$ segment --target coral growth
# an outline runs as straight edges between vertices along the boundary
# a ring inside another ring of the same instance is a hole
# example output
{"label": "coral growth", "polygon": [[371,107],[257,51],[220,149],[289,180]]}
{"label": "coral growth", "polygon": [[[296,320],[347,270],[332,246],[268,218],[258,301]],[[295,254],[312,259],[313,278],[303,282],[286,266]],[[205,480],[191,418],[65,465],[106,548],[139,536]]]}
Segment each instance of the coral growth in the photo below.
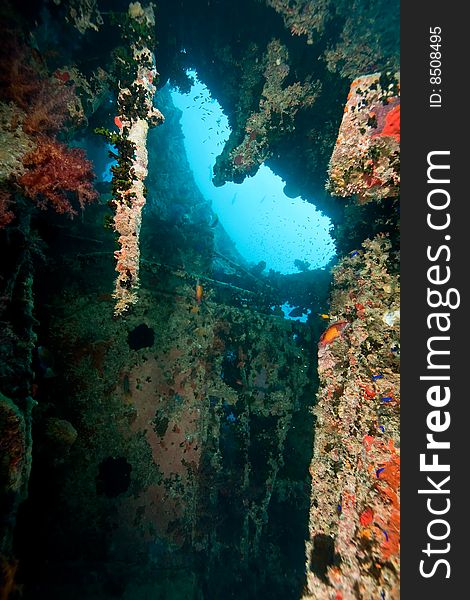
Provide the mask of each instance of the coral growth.
{"label": "coral growth", "polygon": [[[305,599],[326,600],[334,597],[348,599],[385,597],[395,599],[399,598],[399,405],[399,282],[396,273],[396,260],[387,237],[380,235],[363,243],[363,249],[342,260],[335,269],[331,310],[335,319],[350,322],[349,327],[327,345],[319,344],[319,367],[320,385],[316,410],[317,420],[314,454],[310,469],[312,480],[310,523],[310,540],[307,544],[307,570],[308,592]],[[323,547],[326,539],[332,550],[326,565]]]}
{"label": "coral growth", "polygon": [[46,209],[49,205],[59,213],[77,214],[71,203],[71,194],[77,198],[79,205],[83,209],[87,203],[93,202],[98,196],[90,182],[93,178],[92,165],[86,158],[83,150],[76,148],[71,149],[56,140],[42,136],[38,139],[36,148],[25,156],[23,161],[27,171],[18,180],[26,195],[35,200],[40,209]]}
{"label": "coral growth", "polygon": [[372,0],[366,3],[361,0],[336,0],[330,3],[341,23],[341,32],[338,40],[327,49],[324,54],[327,67],[331,72],[338,72],[341,76],[352,80],[360,74],[366,74],[379,70],[390,70],[395,71],[399,69],[399,8],[396,0]]}
{"label": "coral growth", "polygon": [[286,28],[295,36],[305,36],[307,44],[311,45],[321,40],[328,24],[330,31],[337,27],[339,33],[330,42],[323,54],[323,58],[329,70],[349,79],[353,79],[358,76],[381,68],[397,69],[399,65],[399,58],[396,50],[399,45],[398,35],[399,29],[398,17],[399,11],[391,9],[390,4],[387,0],[372,0],[365,6],[362,0],[320,0],[313,2],[309,0],[265,0],[266,4],[274,9],[282,16]]}
{"label": "coral growth", "polygon": [[58,71],[50,78],[44,62],[35,51],[7,36],[5,55],[0,62],[1,97],[6,102],[0,102],[0,125],[1,157],[0,179],[2,186],[0,209],[0,228],[13,220],[15,204],[14,185],[20,185],[26,197],[33,199],[42,210],[48,206],[60,213],[76,214],[71,202],[75,195],[81,208],[98,197],[91,184],[94,177],[91,164],[86,158],[82,150],[69,148],[53,137],[67,126],[81,122],[84,117],[82,105],[75,92],[75,86],[69,83],[69,77]]}
{"label": "coral growth", "polygon": [[355,196],[360,203],[399,195],[400,173],[399,169],[400,157],[400,115],[399,82],[398,77],[390,74],[375,74],[358,78],[352,83],[335,147],[330,161],[329,170],[328,190],[334,195],[345,197]]}
{"label": "coral growth", "polygon": [[23,131],[23,123],[25,116],[25,112],[18,108],[13,103],[7,104],[0,101],[0,181],[5,181],[11,177],[15,178],[24,172],[24,168],[22,160],[24,155],[33,149],[34,144],[30,137]]}
{"label": "coral growth", "polygon": [[74,118],[79,122],[83,117],[83,112],[80,101],[76,95],[74,86],[69,83],[67,79],[49,76],[45,64],[30,48],[12,42],[4,58],[0,63],[1,97],[8,102],[13,102],[15,106],[24,111],[23,130],[28,135],[57,133],[67,120]]}
{"label": "coral growth", "polygon": [[23,127],[25,133],[32,135],[39,134],[53,134],[58,132],[64,125],[67,120],[73,117],[77,123],[83,120],[83,110],[80,102],[75,93],[74,87],[61,83],[59,80],[47,79],[43,81],[35,97],[33,102],[29,105]]}
{"label": "coral growth", "polygon": [[[139,2],[130,4],[128,14],[123,27],[123,38],[130,38],[132,54],[128,67],[135,69],[133,82],[127,87],[120,87],[118,98],[118,114],[115,118],[115,123],[119,130],[119,134],[114,136],[116,145],[121,151],[118,157],[118,166],[113,168],[114,228],[118,236],[119,249],[115,251],[117,277],[114,294],[116,301],[115,313],[118,315],[124,312],[137,301],[137,290],[139,286],[139,263],[140,255],[139,238],[142,216],[142,210],[146,202],[144,181],[147,175],[148,156],[147,151],[147,138],[149,127],[153,127],[163,122],[163,115],[153,105],[153,99],[156,89],[155,85],[157,74],[154,55],[146,44],[151,42],[154,17],[152,5],[144,10]],[[104,131],[105,135],[110,136],[108,132]]]}
{"label": "coral growth", "polygon": [[97,0],[69,0],[67,3],[67,13],[66,20],[72,23],[75,28],[82,34],[86,33],[89,29],[97,31],[103,23],[103,19],[97,5]]}
{"label": "coral growth", "polygon": [[[313,83],[307,80],[302,85],[299,81],[285,87],[285,81],[289,74],[289,57],[287,48],[278,40],[274,39],[268,45],[264,60],[264,84],[259,104],[259,109],[248,117],[244,129],[244,138],[240,144],[231,151],[228,158],[231,175],[236,182],[241,182],[246,175],[253,175],[261,164],[272,155],[280,138],[287,133],[295,129],[295,116],[299,110],[313,105],[320,90],[320,82]],[[222,176],[220,164],[215,166],[218,171],[218,180]]]}
{"label": "coral growth", "polygon": [[301,36],[306,35],[308,45],[313,43],[315,34],[321,35],[324,32],[325,24],[331,17],[331,0],[322,0],[314,2],[303,0],[266,0],[266,4],[274,9],[282,15],[286,27],[291,31],[292,35]]}

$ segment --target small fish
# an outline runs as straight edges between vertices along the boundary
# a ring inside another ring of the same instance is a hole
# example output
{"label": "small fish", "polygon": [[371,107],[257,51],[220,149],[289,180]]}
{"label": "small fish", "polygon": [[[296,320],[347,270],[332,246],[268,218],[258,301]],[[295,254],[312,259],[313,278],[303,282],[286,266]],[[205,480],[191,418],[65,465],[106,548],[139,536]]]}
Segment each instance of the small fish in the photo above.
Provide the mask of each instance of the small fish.
{"label": "small fish", "polygon": [[388,402],[392,401],[393,398],[391,397],[382,397],[382,401],[384,402]]}
{"label": "small fish", "polygon": [[383,467],[376,470],[376,477],[379,478],[380,473],[381,473],[386,469]]}
{"label": "small fish", "polygon": [[202,300],[203,294],[203,289],[202,285],[198,281],[196,285],[196,300],[198,304],[200,304]]}
{"label": "small fish", "polygon": [[331,324],[324,332],[321,336],[319,341],[319,345],[323,346],[327,345],[331,343],[340,336],[349,324],[347,321],[338,321],[338,322]]}
{"label": "small fish", "polygon": [[372,376],[372,380],[382,379],[383,378],[383,374],[379,374]]}
{"label": "small fish", "polygon": [[325,320],[329,320],[330,319],[330,315],[323,313],[318,313],[318,316],[323,319]]}
{"label": "small fish", "polygon": [[119,116],[115,116],[114,121],[115,125],[120,129],[124,128],[123,127],[123,124]]}
{"label": "small fish", "polygon": [[359,254],[359,252],[358,251],[354,251],[350,253],[350,257],[353,257]]}

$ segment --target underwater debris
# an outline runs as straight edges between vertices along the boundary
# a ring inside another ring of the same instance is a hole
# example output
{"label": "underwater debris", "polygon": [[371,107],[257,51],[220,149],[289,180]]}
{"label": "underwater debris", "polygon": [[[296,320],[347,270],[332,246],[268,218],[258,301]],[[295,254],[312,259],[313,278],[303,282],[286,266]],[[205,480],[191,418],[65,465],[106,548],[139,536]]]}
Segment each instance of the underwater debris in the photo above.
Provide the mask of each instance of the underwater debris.
{"label": "underwater debris", "polygon": [[400,160],[400,119],[399,74],[376,74],[359,77],[351,85],[336,144],[329,164],[329,179],[327,187],[331,194],[343,197],[355,196],[359,203],[399,196],[400,172],[399,168]]}

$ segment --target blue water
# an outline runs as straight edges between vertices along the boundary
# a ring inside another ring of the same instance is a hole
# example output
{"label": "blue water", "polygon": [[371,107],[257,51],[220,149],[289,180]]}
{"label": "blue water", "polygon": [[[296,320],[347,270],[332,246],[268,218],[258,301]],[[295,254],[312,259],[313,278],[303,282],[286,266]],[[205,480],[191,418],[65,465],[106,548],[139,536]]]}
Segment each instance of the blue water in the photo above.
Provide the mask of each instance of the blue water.
{"label": "blue water", "polygon": [[284,319],[297,321],[303,323],[307,322],[308,317],[311,313],[311,309],[306,309],[306,311],[299,316],[290,316],[290,312],[296,308],[298,308],[292,305],[287,302],[281,305],[281,309],[284,315]]}
{"label": "blue water", "polygon": [[215,187],[212,183],[212,172],[216,157],[221,151],[230,133],[228,121],[217,101],[211,98],[208,88],[198,80],[195,72],[189,72],[195,82],[188,94],[172,91],[173,102],[182,112],[181,122],[187,156],[197,185],[205,198],[211,201],[213,211],[218,215],[220,222],[235,244],[239,253],[248,261],[255,264],[265,260],[268,270],[273,269],[285,274],[295,273],[299,271],[294,264],[295,260],[307,261],[312,269],[325,267],[335,254],[334,243],[330,235],[331,223],[329,219],[308,202],[299,197],[294,199],[288,197],[283,193],[284,181],[263,164],[254,177],[249,177],[241,184],[227,183],[221,187]]}
{"label": "blue water", "polygon": [[[101,174],[100,180],[104,182],[111,182],[112,180],[112,174],[111,167],[117,165],[117,160],[113,159],[109,162],[108,162],[104,170]],[[106,146],[106,150],[109,151],[116,153],[118,152],[115,146],[111,144],[107,143]]]}

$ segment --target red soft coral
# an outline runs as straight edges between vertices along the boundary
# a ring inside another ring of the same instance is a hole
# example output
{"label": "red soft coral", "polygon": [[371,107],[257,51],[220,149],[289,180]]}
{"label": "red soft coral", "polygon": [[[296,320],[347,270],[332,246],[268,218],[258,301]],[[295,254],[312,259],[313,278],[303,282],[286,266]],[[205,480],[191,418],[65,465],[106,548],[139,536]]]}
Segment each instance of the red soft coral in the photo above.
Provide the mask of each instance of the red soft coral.
{"label": "red soft coral", "polygon": [[28,112],[32,100],[39,93],[41,86],[41,80],[46,76],[44,65],[39,56],[39,54],[21,43],[12,34],[8,32],[3,40],[2,55],[0,59],[0,97],[8,102],[12,101],[19,107]]}
{"label": "red soft coral", "polygon": [[58,132],[64,124],[70,117],[70,112],[69,108],[76,102],[76,97],[74,87],[67,86],[57,81],[49,80],[44,80],[38,92],[33,99],[27,113],[23,126],[23,130],[28,134],[49,134]]}
{"label": "red soft coral", "polygon": [[98,195],[91,184],[94,175],[91,162],[86,159],[84,151],[77,148],[70,148],[55,140],[43,136],[38,139],[37,147],[23,158],[23,163],[27,170],[25,174],[20,177],[18,181],[23,188],[25,195],[35,200],[39,208],[46,209],[49,203],[57,213],[67,213],[72,216],[76,213],[70,201],[71,195],[75,195],[82,209],[85,205],[97,199]]}
{"label": "red soft coral", "polygon": [[23,128],[26,134],[53,134],[58,132],[71,115],[70,111],[77,102],[75,87],[56,77],[49,77],[46,67],[39,54],[32,49],[19,44],[16,40],[6,40],[6,46],[3,56],[0,60],[0,98],[8,102],[12,102],[26,113]]}

